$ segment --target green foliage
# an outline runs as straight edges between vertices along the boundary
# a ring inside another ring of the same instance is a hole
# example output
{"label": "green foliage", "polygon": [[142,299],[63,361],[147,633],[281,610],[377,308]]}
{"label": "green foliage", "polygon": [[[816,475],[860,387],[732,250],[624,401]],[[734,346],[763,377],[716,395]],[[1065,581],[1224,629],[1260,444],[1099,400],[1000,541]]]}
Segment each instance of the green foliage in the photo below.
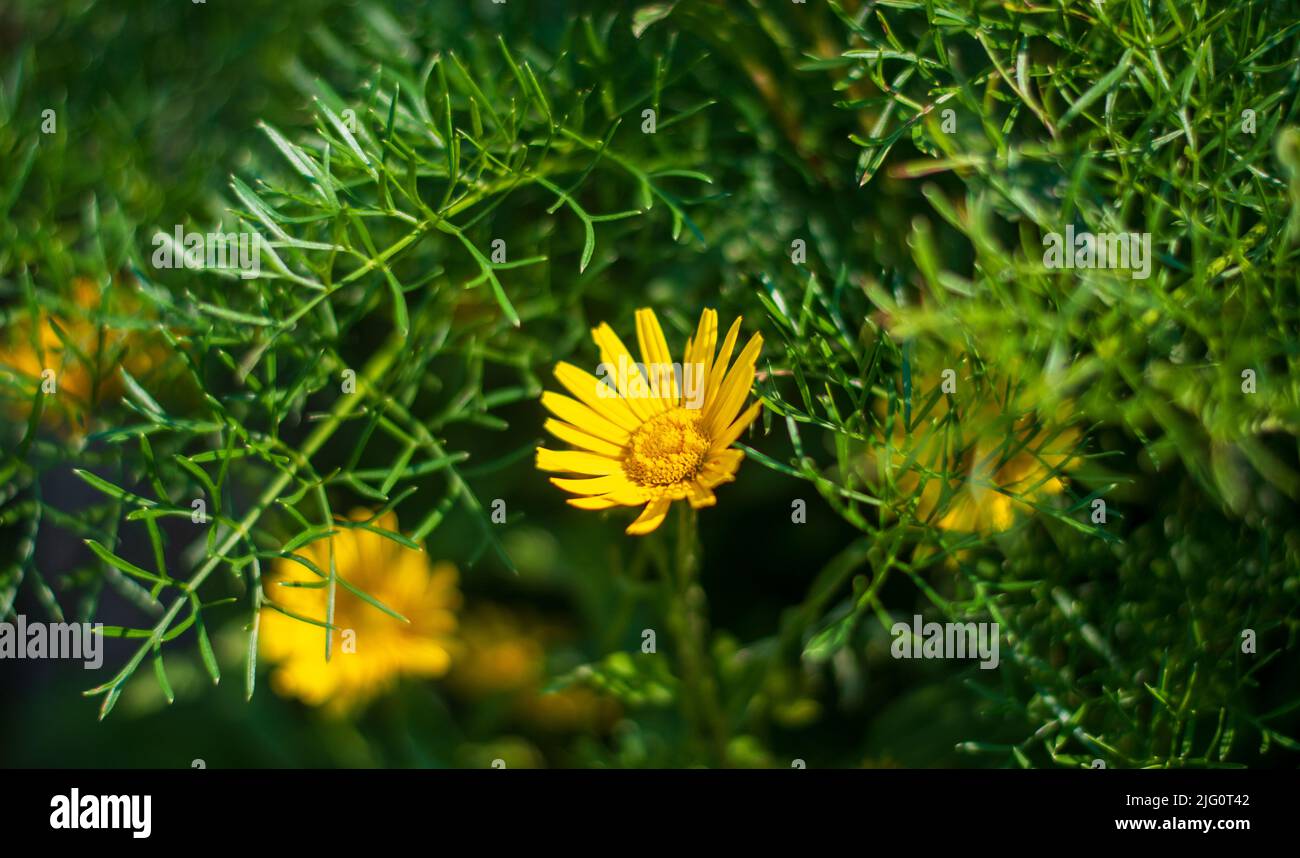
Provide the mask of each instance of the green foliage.
{"label": "green foliage", "polygon": [[[472,593],[552,602],[583,634],[550,668],[549,689],[591,687],[620,701],[626,722],[612,737],[535,740],[549,762],[595,765],[808,765],[1191,766],[1293,763],[1300,701],[1295,694],[1300,482],[1296,214],[1300,209],[1295,9],[1283,1],[1011,4],[961,0],[747,4],[681,0],[613,11],[600,4],[308,3],[312,10],[171,8],[131,25],[113,3],[12,12],[17,41],[0,85],[0,316],[7,331],[35,331],[50,316],[132,336],[114,353],[76,356],[104,395],[83,438],[50,430],[37,379],[0,367],[0,394],[24,407],[2,433],[0,617],[28,598],[56,617],[102,618],[101,598],[138,616],[105,632],[132,641],[121,666],[94,690],[106,715],[142,677],[169,704],[230,672],[220,628],[239,632],[240,697],[253,697],[261,609],[283,609],[261,586],[267,566],[306,544],[397,510],[404,530],[381,535],[456,560]],[[702,557],[687,543],[624,539],[615,521],[565,508],[530,465],[543,417],[535,402],[556,359],[595,365],[586,331],[601,320],[627,332],[635,307],[657,307],[677,348],[705,305],[741,313],[767,337],[755,392],[765,403],[761,429],[741,441],[750,461],[701,520]],[[386,761],[461,764],[510,741],[490,712],[452,712],[439,701],[366,728]],[[1003,636],[999,669],[890,659],[890,627],[918,612],[935,621],[997,621]],[[155,232],[254,233],[264,240],[260,276],[154,267]],[[1152,273],[1046,267],[1043,236],[1066,230],[1151,233]],[[71,533],[87,548],[75,563],[45,564],[37,543]],[[103,297],[96,308],[77,304],[67,287],[87,276]],[[642,629],[658,627],[665,658],[639,651]],[[330,568],[315,574],[393,615]],[[392,729],[409,730],[419,751],[393,750]],[[508,524],[490,520],[491,499],[507,499]],[[998,503],[1015,512],[1013,524],[988,524]],[[808,501],[806,525],[790,522],[793,499]],[[60,116],[56,133],[40,133],[44,107]],[[137,377],[131,355],[156,355]],[[356,505],[375,517],[341,520]]]}

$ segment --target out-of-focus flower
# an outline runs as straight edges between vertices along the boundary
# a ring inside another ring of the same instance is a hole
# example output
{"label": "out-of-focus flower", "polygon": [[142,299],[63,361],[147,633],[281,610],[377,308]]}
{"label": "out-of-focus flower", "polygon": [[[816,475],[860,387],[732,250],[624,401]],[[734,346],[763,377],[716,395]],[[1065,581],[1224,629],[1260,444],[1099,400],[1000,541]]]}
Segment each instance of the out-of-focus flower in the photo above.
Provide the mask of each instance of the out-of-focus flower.
{"label": "out-of-focus flower", "polygon": [[[410,621],[405,624],[358,597],[342,585],[337,585],[331,660],[325,661],[325,629],[290,617],[269,607],[262,610],[260,644],[262,658],[276,665],[270,679],[277,693],[338,712],[351,710],[390,688],[400,676],[441,677],[450,669],[461,597],[457,585],[457,569],[448,562],[431,562],[428,555],[366,529],[340,527],[333,536],[304,545],[296,554],[327,575],[332,557],[337,576]],[[328,590],[320,585],[324,579],[295,560],[277,560],[267,598],[291,613],[324,623]],[[371,522],[375,528],[398,532],[397,516],[390,512]],[[358,509],[348,517],[355,522],[369,521],[371,515]],[[286,583],[303,583],[311,586],[282,586]]]}
{"label": "out-of-focus flower", "polygon": [[705,310],[679,364],[674,364],[655,312],[642,308],[635,314],[642,362],[638,365],[616,333],[604,322],[592,332],[601,360],[601,379],[563,361],[554,368],[557,379],[574,396],[545,392],[541,403],[558,419],[547,419],[545,429],[577,449],[556,451],[538,448],[536,465],[539,470],[572,474],[582,478],[552,478],[551,483],[577,496],[567,502],[581,509],[601,510],[619,506],[645,506],[625,532],[644,536],[661,525],[672,502],[687,499],[694,509],[715,505],[714,487],[733,480],[744,453],[730,447],[760,412],[761,402],[741,410],[750,391],[763,338],[755,333],[728,369],[740,330],[740,318],[735,320],[715,357],[718,328],[716,310]]}
{"label": "out-of-focus flower", "polygon": [[546,654],[549,647],[564,637],[565,630],[560,626],[496,604],[485,603],[468,610],[462,620],[457,657],[447,681],[451,689],[464,698],[478,700],[493,696],[509,696],[513,712],[521,719],[540,729],[560,732],[577,730],[598,731],[606,729],[618,719],[622,711],[615,700],[590,688],[575,685],[545,693],[542,689],[546,676]]}
{"label": "out-of-focus flower", "polygon": [[520,700],[519,705],[522,717],[543,730],[557,732],[603,732],[611,727],[621,715],[621,708],[615,700],[593,689],[582,686],[571,686],[554,691],[529,693]]}
{"label": "out-of-focus flower", "polygon": [[[1056,420],[1045,421],[1013,396],[1008,399],[992,397],[964,406],[960,394],[952,411],[949,396],[940,396],[910,429],[904,425],[903,413],[894,413],[889,445],[879,447],[877,472],[889,465],[902,499],[916,502],[914,513],[918,519],[946,531],[985,534],[1010,530],[1017,514],[1032,514],[1034,505],[1065,490],[1065,474],[1077,461],[1078,431],[1065,425],[1067,415],[1063,406]],[[929,398],[916,396],[913,407]],[[973,385],[968,383],[960,389],[971,390]]]}
{"label": "out-of-focus flower", "polygon": [[541,675],[546,650],[541,637],[548,632],[539,622],[523,620],[519,615],[501,606],[490,603],[482,603],[469,608],[463,616],[458,637],[461,648],[447,683],[466,697],[479,698],[495,694],[515,692],[536,683]]}
{"label": "out-of-focus flower", "polygon": [[[36,318],[20,316],[0,340],[0,407],[17,419],[25,419],[37,388],[47,390],[41,420],[45,426],[73,435],[84,434],[97,406],[121,397],[123,386],[118,367],[125,367],[135,378],[142,378],[163,360],[159,348],[137,332],[122,330],[96,322],[95,315],[105,305],[107,297],[89,277],[74,278],[67,300],[76,310],[61,315],[38,309]],[[138,312],[137,301],[115,284],[108,287],[112,292],[111,312],[121,317]]]}

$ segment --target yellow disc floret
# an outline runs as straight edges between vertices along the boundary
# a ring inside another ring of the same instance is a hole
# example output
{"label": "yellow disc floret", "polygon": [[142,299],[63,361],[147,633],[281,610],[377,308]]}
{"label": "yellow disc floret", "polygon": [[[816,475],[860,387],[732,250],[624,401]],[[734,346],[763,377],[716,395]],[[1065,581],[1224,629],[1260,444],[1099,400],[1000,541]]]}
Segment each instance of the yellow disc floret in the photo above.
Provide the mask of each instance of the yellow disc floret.
{"label": "yellow disc floret", "polygon": [[700,410],[677,407],[651,418],[632,433],[623,460],[624,471],[631,481],[640,486],[669,486],[693,478],[699,474],[710,448],[710,440],[702,429]]}

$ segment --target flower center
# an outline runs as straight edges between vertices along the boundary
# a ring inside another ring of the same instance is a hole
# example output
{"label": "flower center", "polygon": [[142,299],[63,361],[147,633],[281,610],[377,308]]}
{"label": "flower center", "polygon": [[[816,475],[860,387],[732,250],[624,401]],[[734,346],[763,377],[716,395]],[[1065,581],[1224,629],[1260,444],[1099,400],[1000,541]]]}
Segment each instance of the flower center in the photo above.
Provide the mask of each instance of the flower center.
{"label": "flower center", "polygon": [[710,440],[702,430],[700,410],[677,407],[654,417],[636,429],[628,443],[623,460],[624,471],[631,481],[641,486],[669,486],[693,477],[700,471],[710,446]]}

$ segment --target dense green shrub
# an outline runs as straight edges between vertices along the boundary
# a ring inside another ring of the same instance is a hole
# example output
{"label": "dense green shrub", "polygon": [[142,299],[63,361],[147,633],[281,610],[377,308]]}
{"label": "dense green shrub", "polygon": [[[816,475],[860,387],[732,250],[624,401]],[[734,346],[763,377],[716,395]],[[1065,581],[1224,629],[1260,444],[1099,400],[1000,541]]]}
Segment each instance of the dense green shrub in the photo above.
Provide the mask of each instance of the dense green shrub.
{"label": "dense green shrub", "polygon": [[[300,4],[19,4],[0,19],[0,317],[3,321],[0,611],[103,621],[117,637],[96,695],[117,742],[68,748],[69,759],[175,763],[200,729],[219,730],[231,762],[426,765],[791,765],[1160,766],[1295,765],[1300,477],[1297,12],[1289,2],[1057,2],[1042,5],[951,0],[599,3],[312,3]],[[549,689],[595,689],[619,705],[617,724],[548,732],[498,702],[462,701],[438,683],[410,683],[345,725],[258,690],[257,637],[268,569],[357,505],[399,514],[403,540],[459,565],[466,600],[526,606],[567,631],[546,643]],[[742,443],[749,460],[690,531],[624,537],[627,515],[572,510],[532,465],[554,363],[597,364],[587,331],[604,320],[630,340],[635,309],[654,306],[676,354],[706,306],[766,337],[754,391],[766,407]],[[892,625],[920,614],[932,621],[999,623],[1001,665],[891,659]],[[228,271],[158,269],[156,232],[256,232],[268,242],[256,280]],[[1048,267],[1045,236],[1073,232],[1149,234],[1149,271]],[[38,688],[21,679],[25,701],[8,732],[66,730],[91,718],[72,680]],[[43,336],[65,349],[86,401],[48,400],[29,364]],[[143,760],[116,750],[142,735],[164,735]],[[201,676],[234,672],[244,687],[202,691]],[[52,760],[4,738],[5,756],[41,765]],[[239,717],[258,725],[277,751],[228,726]],[[212,522],[194,529],[192,500],[203,499]],[[644,629],[658,630],[659,653],[643,652]]]}

